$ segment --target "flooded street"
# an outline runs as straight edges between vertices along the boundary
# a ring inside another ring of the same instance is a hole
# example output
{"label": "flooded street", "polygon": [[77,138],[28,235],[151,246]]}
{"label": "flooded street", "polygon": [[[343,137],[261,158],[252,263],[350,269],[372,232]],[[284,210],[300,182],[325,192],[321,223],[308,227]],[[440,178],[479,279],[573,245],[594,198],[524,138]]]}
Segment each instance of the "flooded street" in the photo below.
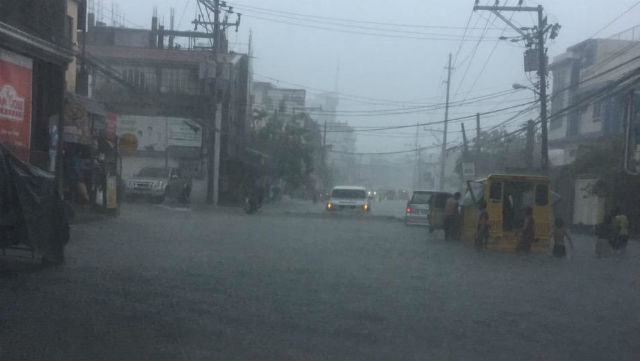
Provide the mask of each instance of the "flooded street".
{"label": "flooded street", "polygon": [[66,266],[41,270],[28,262],[3,258],[0,282],[0,321],[3,336],[0,340],[1,359],[202,359],[416,360],[420,359],[577,360],[637,360],[640,344],[640,264],[640,245],[632,240],[624,258],[595,259],[592,237],[575,236],[576,250],[568,260],[556,260],[547,255],[521,255],[477,252],[468,244],[444,242],[440,231],[429,236],[425,228],[407,226],[391,217],[326,215],[309,205],[306,213],[302,203],[267,206],[255,217],[232,208],[188,210],[148,204],[125,204],[120,217],[73,226]]}

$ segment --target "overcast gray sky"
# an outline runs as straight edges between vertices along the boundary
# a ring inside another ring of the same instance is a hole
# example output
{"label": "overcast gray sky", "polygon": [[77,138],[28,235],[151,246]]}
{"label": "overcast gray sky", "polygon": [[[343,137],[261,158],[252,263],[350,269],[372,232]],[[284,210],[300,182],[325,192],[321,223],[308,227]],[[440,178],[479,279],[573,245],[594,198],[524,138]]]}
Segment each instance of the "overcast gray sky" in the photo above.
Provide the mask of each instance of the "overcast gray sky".
{"label": "overcast gray sky", "polygon": [[[443,120],[443,109],[416,112],[416,107],[444,102],[445,67],[449,53],[458,54],[452,75],[451,100],[457,102],[511,89],[513,83],[531,84],[523,70],[523,44],[496,39],[504,32],[505,37],[517,35],[512,29],[505,30],[505,23],[486,12],[472,12],[474,0],[365,0],[238,0],[230,1],[243,16],[240,31],[229,36],[235,50],[246,53],[249,31],[253,32],[255,80],[270,81],[284,87],[306,87],[311,95],[320,90],[333,90],[339,62],[338,90],[342,93],[339,118],[357,128],[408,124]],[[637,0],[550,0],[543,3],[550,22],[559,22],[562,26],[559,37],[548,44],[551,56],[561,53],[569,46],[588,38],[632,6]],[[149,27],[153,7],[157,5],[159,14],[168,26],[171,7],[175,8],[177,25],[182,29],[193,28],[190,23],[196,12],[196,0],[113,0],[126,15],[126,24]],[[358,133],[358,150],[364,152],[394,151],[413,148],[415,128],[382,132]],[[453,106],[450,117],[454,118],[533,101],[533,93],[524,90],[462,106]],[[597,35],[604,38],[639,23],[640,9],[639,5]],[[429,146],[440,142],[442,124],[421,128],[420,146]],[[515,113],[509,111],[482,118],[482,127],[486,129],[507,119]],[[511,19],[520,26],[534,26],[535,14],[517,13]],[[355,116],[351,111],[381,110],[399,114],[380,116]],[[451,122],[449,141],[455,143],[461,139],[460,122]],[[518,126],[528,118],[538,116],[536,110],[509,123],[510,128]],[[106,21],[110,15],[110,1],[104,1]],[[475,120],[467,120],[467,129],[475,129]],[[517,0],[502,0],[501,4],[515,5]],[[538,2],[526,0],[524,5],[537,6]],[[469,27],[465,41],[461,41],[467,23]],[[494,0],[481,0],[480,4],[491,5]],[[310,15],[307,19],[297,14]]]}

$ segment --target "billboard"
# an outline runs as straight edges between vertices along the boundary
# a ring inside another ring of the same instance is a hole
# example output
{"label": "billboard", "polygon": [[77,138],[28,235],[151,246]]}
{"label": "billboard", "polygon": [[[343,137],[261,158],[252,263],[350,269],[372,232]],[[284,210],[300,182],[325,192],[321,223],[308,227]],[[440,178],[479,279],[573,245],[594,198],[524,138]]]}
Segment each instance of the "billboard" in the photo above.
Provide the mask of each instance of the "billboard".
{"label": "billboard", "polygon": [[168,146],[199,147],[202,145],[202,128],[192,120],[184,118],[153,116],[123,115],[118,115],[117,120],[116,132],[122,142],[125,138],[129,144],[136,144],[136,151],[164,152]]}
{"label": "billboard", "polygon": [[32,73],[33,63],[31,59],[5,50],[0,48],[0,141],[16,155],[22,161],[29,162],[31,127],[32,83]]}

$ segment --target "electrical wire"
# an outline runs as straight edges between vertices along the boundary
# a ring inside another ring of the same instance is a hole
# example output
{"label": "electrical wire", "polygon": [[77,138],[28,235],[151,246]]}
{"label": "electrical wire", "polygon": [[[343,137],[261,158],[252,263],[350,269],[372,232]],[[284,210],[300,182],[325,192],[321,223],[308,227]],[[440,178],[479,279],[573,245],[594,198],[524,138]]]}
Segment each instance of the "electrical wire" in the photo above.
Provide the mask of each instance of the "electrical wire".
{"label": "electrical wire", "polygon": [[[476,42],[475,46],[472,51],[469,60],[469,62],[465,70],[457,88],[453,96],[453,100],[456,98],[464,82],[472,64],[481,43],[483,41],[486,34],[486,31],[483,31],[480,39]],[[491,17],[488,17],[485,26],[485,30],[489,25],[490,20],[491,22]],[[459,66],[456,63],[455,66]],[[494,21],[495,23],[495,18]]]}
{"label": "electrical wire", "polygon": [[[403,101],[384,99],[375,98],[341,92],[335,92],[323,89],[316,88],[301,84],[282,80],[262,74],[253,72],[254,75],[278,83],[282,83],[299,87],[311,92],[315,92],[324,94],[329,93],[334,93],[341,96],[340,97],[357,101],[364,100],[364,104],[389,105],[393,104],[398,105],[405,105],[410,104],[416,106],[427,106],[431,105],[428,103],[409,101]],[[503,92],[509,93],[512,90],[505,90]],[[438,104],[444,104],[443,102]],[[498,92],[494,94],[501,93]]]}
{"label": "electrical wire", "polygon": [[402,34],[429,36],[438,36],[460,38],[459,34],[436,33],[410,30],[386,28],[375,27],[355,24],[351,23],[345,23],[328,20],[316,20],[302,19],[296,16],[283,15],[274,13],[269,11],[253,10],[244,8],[240,8],[243,12],[243,14],[252,16],[250,14],[277,19],[284,19],[288,21],[305,22],[305,24],[309,21],[315,22],[324,26],[333,26],[351,29],[356,29],[379,32],[380,31]]}
{"label": "electrical wire", "polygon": [[[245,17],[282,24],[327,31],[331,31],[341,33],[359,35],[372,36],[381,38],[400,39],[418,40],[439,41],[458,41],[461,39],[450,37],[451,38],[441,37],[434,37],[420,36],[396,35],[385,33],[380,33],[360,31],[353,31],[345,29],[333,28],[322,26],[299,23],[291,21],[278,20],[268,17],[258,16],[251,14],[244,14]],[[476,41],[476,39],[465,39],[465,41]]]}
{"label": "electrical wire", "polygon": [[621,18],[627,14],[632,10],[639,5],[640,5],[640,1],[637,1],[630,7],[624,11],[601,28],[592,35],[591,34],[590,38],[594,38],[600,33],[606,29]]}
{"label": "electrical wire", "polygon": [[[465,29],[461,27],[441,25],[406,24],[398,23],[384,22],[364,20],[344,18],[329,17],[325,16],[304,14],[293,12],[280,10],[276,10],[258,7],[251,5],[242,4],[234,2],[227,2],[237,8],[258,10],[275,14],[284,14],[309,19],[315,19],[328,20],[336,22],[342,22],[350,24],[357,23],[362,24],[377,25],[391,27],[420,28],[431,29],[447,29],[460,30]],[[481,28],[470,28],[470,30],[478,30]],[[497,30],[496,28],[491,30]]]}
{"label": "electrical wire", "polygon": [[[474,118],[479,114],[482,116],[484,115],[488,115],[497,113],[536,103],[537,101],[530,102],[506,107],[490,111],[478,113],[471,115],[454,118],[448,120],[449,123],[468,119]],[[446,121],[442,120],[443,121],[436,121],[406,125],[393,126],[383,127],[379,127],[360,130],[363,131],[377,131],[393,129],[399,129],[410,128],[420,126],[432,125],[437,124],[442,124]],[[327,132],[351,132],[354,130],[338,130],[332,131],[328,130]]]}
{"label": "electrical wire", "polygon": [[[486,60],[481,69],[481,70],[476,77],[468,91],[463,99],[466,100],[469,95],[473,90],[477,84],[479,80],[483,74],[501,41],[499,37],[499,39],[495,40],[495,44]],[[508,25],[505,25],[501,33],[500,37],[504,36],[508,29]],[[515,13],[512,13],[509,21],[512,20]]]}

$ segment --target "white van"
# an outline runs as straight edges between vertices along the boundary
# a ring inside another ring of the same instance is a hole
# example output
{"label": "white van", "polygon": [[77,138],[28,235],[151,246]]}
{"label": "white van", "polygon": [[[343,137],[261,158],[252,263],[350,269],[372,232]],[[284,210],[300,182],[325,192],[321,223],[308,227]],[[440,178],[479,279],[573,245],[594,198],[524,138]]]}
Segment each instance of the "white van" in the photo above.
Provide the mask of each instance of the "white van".
{"label": "white van", "polygon": [[368,212],[371,210],[371,206],[366,188],[357,186],[337,186],[332,189],[329,201],[326,205],[326,211],[333,211],[348,210],[357,211]]}

